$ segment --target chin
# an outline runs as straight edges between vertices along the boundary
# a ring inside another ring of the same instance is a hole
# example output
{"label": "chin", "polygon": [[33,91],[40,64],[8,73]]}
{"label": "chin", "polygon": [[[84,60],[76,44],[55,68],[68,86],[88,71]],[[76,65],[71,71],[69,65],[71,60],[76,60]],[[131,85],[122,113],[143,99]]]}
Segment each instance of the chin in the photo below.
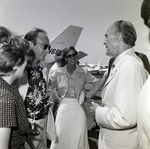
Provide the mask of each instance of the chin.
{"label": "chin", "polygon": [[106,51],[106,55],[109,56],[109,55]]}
{"label": "chin", "polygon": [[75,65],[77,63],[70,63],[71,65]]}

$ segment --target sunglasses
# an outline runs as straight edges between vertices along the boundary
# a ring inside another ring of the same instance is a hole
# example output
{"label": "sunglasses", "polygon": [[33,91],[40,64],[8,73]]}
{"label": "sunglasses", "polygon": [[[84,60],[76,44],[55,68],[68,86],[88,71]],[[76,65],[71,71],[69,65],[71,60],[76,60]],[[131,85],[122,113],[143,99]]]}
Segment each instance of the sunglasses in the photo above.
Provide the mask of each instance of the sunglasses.
{"label": "sunglasses", "polygon": [[73,58],[77,56],[77,54],[76,53],[67,55],[65,56],[68,58],[74,57]]}
{"label": "sunglasses", "polygon": [[51,46],[47,44],[43,44],[38,42],[35,43],[38,44],[43,45],[43,49],[46,50],[48,48],[50,54],[51,49]]}

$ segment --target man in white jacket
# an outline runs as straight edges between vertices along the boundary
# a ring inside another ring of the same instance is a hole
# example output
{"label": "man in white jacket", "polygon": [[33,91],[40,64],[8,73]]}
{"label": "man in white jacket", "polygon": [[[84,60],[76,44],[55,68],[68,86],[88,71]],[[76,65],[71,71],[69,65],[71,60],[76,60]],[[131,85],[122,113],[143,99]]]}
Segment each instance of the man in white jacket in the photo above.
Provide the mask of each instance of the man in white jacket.
{"label": "man in white jacket", "polygon": [[114,60],[112,66],[112,70],[111,68],[110,74],[103,87],[101,96],[102,98],[102,102],[101,106],[93,102],[90,110],[91,114],[95,116],[96,122],[100,125],[99,144],[99,149],[138,149],[137,130],[136,107],[137,98],[138,94],[147,78],[146,72],[142,62],[136,55],[132,47],[135,45],[136,37],[137,39],[135,28],[130,22],[126,21],[120,20],[111,25],[108,29],[105,35],[106,39],[104,43],[106,46],[106,54],[116,59]]}

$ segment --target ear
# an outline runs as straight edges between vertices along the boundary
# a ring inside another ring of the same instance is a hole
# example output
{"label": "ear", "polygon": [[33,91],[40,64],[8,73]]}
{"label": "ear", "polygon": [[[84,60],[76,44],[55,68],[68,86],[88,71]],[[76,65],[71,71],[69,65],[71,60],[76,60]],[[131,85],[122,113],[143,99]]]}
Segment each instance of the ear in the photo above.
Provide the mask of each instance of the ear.
{"label": "ear", "polygon": [[18,69],[15,65],[10,73],[11,74],[15,74],[17,71]]}
{"label": "ear", "polygon": [[13,69],[13,71],[17,71],[18,67],[16,66],[14,66]]}
{"label": "ear", "polygon": [[21,60],[21,59],[20,57],[13,68],[14,72],[15,71],[19,68],[18,64],[20,64]]}
{"label": "ear", "polygon": [[120,33],[118,33],[116,37],[116,40],[118,43],[122,41],[122,34]]}
{"label": "ear", "polygon": [[21,63],[21,58],[19,58],[15,65],[17,65]]}
{"label": "ear", "polygon": [[35,44],[31,41],[28,41],[29,45],[29,49],[33,49],[34,45]]}

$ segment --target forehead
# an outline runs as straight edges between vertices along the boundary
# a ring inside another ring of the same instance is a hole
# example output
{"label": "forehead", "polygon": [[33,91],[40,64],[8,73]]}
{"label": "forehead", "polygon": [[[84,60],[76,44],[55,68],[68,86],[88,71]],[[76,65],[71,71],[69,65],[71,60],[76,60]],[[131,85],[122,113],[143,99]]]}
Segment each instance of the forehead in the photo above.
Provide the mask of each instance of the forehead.
{"label": "forehead", "polygon": [[66,55],[73,54],[75,53],[75,50],[74,49],[70,49],[67,53]]}
{"label": "forehead", "polygon": [[49,39],[45,33],[39,33],[37,37],[37,41],[39,42],[39,41],[46,44],[49,44]]}
{"label": "forehead", "polygon": [[114,38],[114,37],[118,36],[118,33],[115,27],[114,26],[110,26],[112,27],[109,27],[105,35],[105,37],[110,37]]}
{"label": "forehead", "polygon": [[115,34],[116,33],[116,29],[114,25],[113,25],[109,27],[106,33],[107,34]]}

